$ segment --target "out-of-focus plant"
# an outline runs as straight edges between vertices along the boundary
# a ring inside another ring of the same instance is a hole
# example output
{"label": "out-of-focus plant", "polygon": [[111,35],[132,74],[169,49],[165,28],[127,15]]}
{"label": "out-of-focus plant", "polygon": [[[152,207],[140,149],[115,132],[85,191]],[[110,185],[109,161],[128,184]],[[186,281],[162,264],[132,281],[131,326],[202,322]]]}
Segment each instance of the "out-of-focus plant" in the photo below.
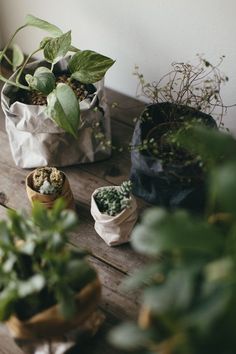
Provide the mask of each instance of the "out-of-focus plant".
{"label": "out-of-focus plant", "polygon": [[[202,216],[196,217],[185,211],[179,210],[172,213],[160,208],[152,208],[145,213],[140,224],[135,228],[132,237],[132,244],[135,250],[151,258],[150,264],[136,272],[125,281],[125,287],[130,290],[143,287],[140,312],[137,323],[126,323],[114,329],[110,334],[110,339],[115,345],[135,353],[158,354],[234,354],[236,350],[235,321],[236,315],[236,183],[235,177],[236,173],[236,140],[228,134],[197,127],[193,127],[190,133],[177,136],[179,143],[190,149],[194,153],[199,153],[206,161],[208,168],[208,198],[205,211]],[[160,262],[160,254],[165,259]]]}
{"label": "out-of-focus plant", "polygon": [[68,318],[73,317],[76,307],[75,298],[75,294],[97,276],[94,269],[90,267],[85,257],[87,252],[74,249],[68,247],[68,233],[76,227],[78,221],[75,213],[70,210],[64,210],[64,203],[62,199],[58,199],[51,211],[46,209],[35,201],[31,216],[27,216],[22,213],[11,210],[8,213],[8,221],[0,221],[0,320],[5,321],[13,314],[22,320],[25,320],[57,303],[59,304],[60,311],[64,318]]}

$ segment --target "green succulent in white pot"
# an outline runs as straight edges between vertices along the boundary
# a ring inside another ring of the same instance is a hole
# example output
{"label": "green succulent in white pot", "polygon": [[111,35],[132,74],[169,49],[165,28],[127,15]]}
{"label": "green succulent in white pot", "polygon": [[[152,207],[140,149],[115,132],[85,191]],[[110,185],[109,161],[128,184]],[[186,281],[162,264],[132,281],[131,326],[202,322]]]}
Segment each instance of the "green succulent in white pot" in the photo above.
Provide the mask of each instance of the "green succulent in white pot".
{"label": "green succulent in white pot", "polygon": [[[6,116],[6,125],[12,153],[16,165],[25,168],[50,165],[63,166],[77,163],[90,162],[109,156],[110,142],[110,135],[109,114],[105,98],[103,78],[108,69],[115,63],[112,59],[91,50],[81,50],[72,46],[71,31],[64,33],[56,26],[31,15],[27,15],[24,24],[18,28],[0,53],[0,64],[5,60],[11,64],[16,71],[8,80],[0,71],[0,80],[5,82],[1,97],[2,108]],[[18,46],[13,43],[16,35],[27,27],[35,27],[48,32],[50,36],[43,38],[35,50],[25,58]],[[43,59],[30,63],[34,54],[41,52]],[[29,145],[32,150],[31,156],[29,159]],[[12,55],[7,54],[12,46]]]}
{"label": "green succulent in white pot", "polygon": [[131,195],[132,185],[131,181],[125,181],[119,186],[107,186],[96,189],[91,196],[91,213],[95,221],[95,229],[99,236],[110,246],[115,246],[129,241],[131,232],[137,220],[137,204],[135,198]]}

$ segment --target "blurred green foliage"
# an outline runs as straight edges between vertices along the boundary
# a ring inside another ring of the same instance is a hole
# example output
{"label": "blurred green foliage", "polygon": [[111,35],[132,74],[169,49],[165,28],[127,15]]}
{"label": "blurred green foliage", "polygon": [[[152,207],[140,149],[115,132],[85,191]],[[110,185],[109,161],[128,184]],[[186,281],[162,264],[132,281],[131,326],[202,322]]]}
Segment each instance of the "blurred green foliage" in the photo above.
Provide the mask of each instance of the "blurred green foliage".
{"label": "blurred green foliage", "polygon": [[58,302],[62,315],[66,318],[73,316],[75,309],[75,305],[74,294],[95,277],[96,273],[89,265],[85,259],[86,253],[73,248],[69,248],[67,243],[68,239],[68,233],[76,227],[77,223],[77,215],[72,211],[64,209],[64,202],[59,198],[52,210],[45,209],[41,204],[35,203],[32,211],[32,215],[28,216],[23,213],[12,210],[8,210],[8,221],[0,221],[0,320],[5,321],[13,314],[17,315],[20,319],[26,319],[40,311]]}
{"label": "blurred green foliage", "polygon": [[137,353],[154,354],[236,354],[236,338],[235,334],[236,312],[236,153],[236,140],[228,134],[200,127],[193,127],[186,132],[176,137],[180,145],[189,149],[192,153],[200,155],[204,162],[208,177],[207,182],[208,189],[206,206],[201,215],[193,215],[187,211],[177,210],[171,213],[167,210],[155,207],[146,211],[140,223],[134,230],[132,237],[132,244],[135,250],[151,258],[150,263],[136,272],[126,280],[124,286],[129,290],[143,287],[140,313],[137,323],[126,323],[114,329],[110,334],[110,340],[116,345],[123,349]]}

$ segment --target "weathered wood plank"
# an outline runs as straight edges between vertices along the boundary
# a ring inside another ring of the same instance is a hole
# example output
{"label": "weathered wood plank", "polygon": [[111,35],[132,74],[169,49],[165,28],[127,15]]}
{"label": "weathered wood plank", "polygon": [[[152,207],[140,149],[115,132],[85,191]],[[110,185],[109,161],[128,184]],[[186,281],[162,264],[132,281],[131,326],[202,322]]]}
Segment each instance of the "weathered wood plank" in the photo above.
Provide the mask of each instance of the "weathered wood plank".
{"label": "weathered wood plank", "polygon": [[133,319],[137,317],[139,292],[136,291],[127,293],[122,289],[121,285],[124,280],[126,276],[103,262],[98,260],[93,257],[90,257],[89,260],[92,265],[97,269],[99,277],[103,286],[102,291],[102,300],[100,304],[102,310],[111,314],[116,318],[125,320],[129,319]]}
{"label": "weathered wood plank", "polygon": [[129,273],[136,269],[141,267],[145,262],[145,258],[142,256],[135,253],[131,248],[130,244],[126,244],[116,247],[112,247],[112,248],[105,244],[103,240],[96,233],[94,229],[94,222],[88,209],[81,204],[78,207],[79,222],[78,230],[72,234],[70,239],[72,244],[83,248],[86,247],[96,258],[101,260],[108,264],[112,265],[114,268],[118,269],[124,273]]}
{"label": "weathered wood plank", "polygon": [[[133,269],[141,266],[145,258],[138,255],[131,249],[130,245],[126,245],[113,248],[107,246],[104,242],[96,233],[93,227],[93,220],[89,212],[90,196],[95,188],[107,184],[102,180],[98,179],[84,171],[76,171],[73,167],[71,173],[67,173],[76,201],[79,201],[77,210],[80,221],[80,224],[75,232],[72,234],[71,239],[74,245],[75,245],[89,249],[94,256],[105,261],[107,263],[112,265],[123,272],[128,273]],[[30,209],[25,190],[25,183],[24,181],[27,171],[5,165],[0,174],[0,196],[2,196],[2,204],[6,205],[7,207],[19,209]],[[76,173],[76,178],[72,178],[74,173]],[[0,159],[0,168],[3,166]]]}
{"label": "weathered wood plank", "polygon": [[[73,193],[77,203],[77,210],[80,221],[79,229],[72,236],[71,241],[76,245],[87,248],[92,252],[92,254],[124,272],[128,272],[141,266],[145,258],[134,253],[129,245],[120,246],[115,248],[111,248],[105,244],[103,240],[97,235],[93,228],[93,220],[90,214],[90,201],[91,195],[95,188],[107,185],[105,180],[89,173],[76,166],[63,169],[67,175],[69,179]],[[0,138],[2,142],[2,148],[0,152],[0,166],[3,166],[0,176],[0,202],[8,207],[20,209],[21,208],[29,209],[30,206],[26,194],[24,181],[28,171],[12,166],[13,162],[9,158],[9,146],[6,135],[0,131]],[[138,204],[140,213],[144,206],[142,202]]]}
{"label": "weathered wood plank", "polygon": [[[111,248],[105,244],[103,240],[97,235],[93,227],[93,220],[89,212],[90,196],[94,189],[106,184],[103,180],[88,174],[87,172],[78,170],[78,168],[73,167],[66,171],[69,178],[73,192],[78,203],[78,213],[80,221],[80,224],[76,232],[73,233],[71,237],[71,242],[75,245],[89,249],[92,254],[97,258],[102,260],[125,273],[130,273],[134,269],[141,267],[144,261],[144,257],[135,254],[129,245],[125,245],[114,248]],[[30,207],[25,191],[24,179],[28,172],[24,170],[14,167],[10,167],[5,164],[0,176],[0,186],[4,186],[4,190],[0,188],[0,194],[2,201],[7,207],[20,209],[21,208],[29,209]],[[0,163],[2,163],[2,158],[6,164],[5,157],[6,155],[0,153]],[[8,149],[7,143],[3,145]]]}

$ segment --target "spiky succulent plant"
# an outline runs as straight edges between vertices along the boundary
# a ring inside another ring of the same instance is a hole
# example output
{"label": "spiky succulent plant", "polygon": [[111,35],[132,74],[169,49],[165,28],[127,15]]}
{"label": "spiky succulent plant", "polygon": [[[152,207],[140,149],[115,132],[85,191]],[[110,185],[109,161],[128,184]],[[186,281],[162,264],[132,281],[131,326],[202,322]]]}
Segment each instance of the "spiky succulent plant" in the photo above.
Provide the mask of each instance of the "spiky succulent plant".
{"label": "spiky succulent plant", "polygon": [[119,191],[120,194],[125,197],[129,197],[130,195],[130,194],[132,187],[132,183],[129,179],[128,181],[124,181],[121,185]]}
{"label": "spiky succulent plant", "polygon": [[33,189],[38,192],[42,194],[58,194],[61,192],[64,182],[64,177],[63,173],[54,167],[41,167],[43,168],[38,168],[34,171],[33,176]]}
{"label": "spiky succulent plant", "polygon": [[101,212],[107,214],[111,216],[114,216],[118,214],[123,210],[130,207],[130,194],[132,187],[132,185],[131,181],[125,181],[118,187],[113,186],[105,187],[101,188],[95,196],[95,200],[100,211]]}

